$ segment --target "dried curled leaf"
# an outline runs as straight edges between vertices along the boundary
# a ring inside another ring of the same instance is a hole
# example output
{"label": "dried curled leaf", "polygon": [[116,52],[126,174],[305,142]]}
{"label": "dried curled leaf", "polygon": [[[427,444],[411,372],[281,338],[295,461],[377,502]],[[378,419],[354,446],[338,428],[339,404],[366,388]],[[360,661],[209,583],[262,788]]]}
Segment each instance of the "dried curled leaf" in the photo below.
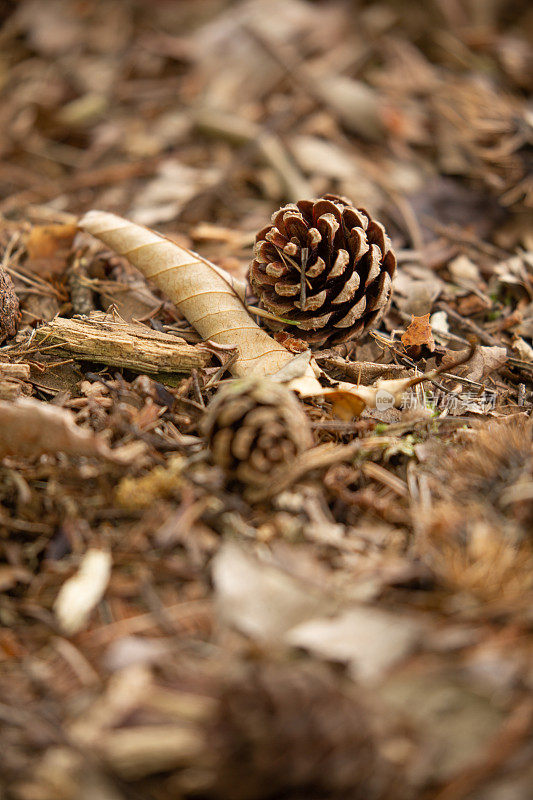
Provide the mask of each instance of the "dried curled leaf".
{"label": "dried curled leaf", "polygon": [[231,277],[222,270],[193,252],[148,229],[110,213],[95,210],[87,213],[78,225],[95,236],[118,253],[124,256],[148,278],[154,281],[163,290],[202,337],[223,345],[238,346],[239,354],[232,367],[232,373],[240,377],[249,374],[270,375],[292,360],[291,354],[258,326],[250,316],[236,290]]}

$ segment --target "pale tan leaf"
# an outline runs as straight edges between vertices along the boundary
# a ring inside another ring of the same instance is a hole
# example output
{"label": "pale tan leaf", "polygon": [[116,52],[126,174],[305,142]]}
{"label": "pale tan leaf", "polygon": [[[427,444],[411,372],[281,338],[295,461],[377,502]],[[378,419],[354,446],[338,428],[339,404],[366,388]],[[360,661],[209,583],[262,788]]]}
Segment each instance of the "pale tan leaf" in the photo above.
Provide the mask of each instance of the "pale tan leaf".
{"label": "pale tan leaf", "polygon": [[513,350],[517,352],[519,358],[529,363],[533,363],[533,348],[526,342],[524,338],[518,336],[514,338],[512,345]]}
{"label": "pale tan leaf", "polygon": [[316,76],[314,84],[315,92],[343,123],[350,130],[357,134],[374,141],[382,141],[384,134],[384,128],[382,108],[383,102],[376,91],[367,84],[342,75],[329,74],[324,77]]}
{"label": "pale tan leaf", "polygon": [[279,642],[281,637],[292,627],[315,616],[323,610],[323,598],[304,584],[272,565],[260,561],[255,556],[232,543],[226,543],[219,551],[213,562],[213,575],[219,616],[226,623],[253,639],[268,642]]}
{"label": "pale tan leaf", "polygon": [[445,311],[439,311],[434,313],[430,317],[430,322],[431,328],[434,334],[437,335],[441,333],[445,334],[449,333],[449,327],[448,322],[447,315]]}
{"label": "pale tan leaf", "polygon": [[110,578],[112,561],[109,552],[96,549],[89,549],[84,556],[77,573],[66,581],[61,588],[54,604],[54,611],[63,630],[69,635],[76,633],[84,628],[92,611],[103,596]]}
{"label": "pale tan leaf", "polygon": [[[493,372],[501,368],[507,362],[507,352],[505,347],[495,346],[480,346],[459,373],[471,380],[480,381],[486,378]],[[457,353],[451,354],[446,353],[443,359],[443,365],[449,365],[452,355],[456,356],[467,351],[458,351]]]}
{"label": "pale tan leaf", "polygon": [[387,673],[392,666],[406,656],[413,648],[421,637],[422,627],[418,621],[377,609],[361,606],[349,609],[332,618],[322,617],[304,622],[291,630],[286,637],[289,644],[306,649],[320,657],[334,661],[348,663],[351,675],[358,680],[369,681],[376,679]]}
{"label": "pale tan leaf", "polygon": [[271,377],[278,382],[285,383],[304,376],[309,374],[309,366],[311,362],[311,351],[307,350],[294,356],[290,362],[282,367],[279,371]]}
{"label": "pale tan leaf", "polygon": [[478,266],[474,263],[466,255],[462,254],[451,261],[448,265],[448,269],[453,279],[460,285],[467,285],[479,282],[481,278],[480,272]]}

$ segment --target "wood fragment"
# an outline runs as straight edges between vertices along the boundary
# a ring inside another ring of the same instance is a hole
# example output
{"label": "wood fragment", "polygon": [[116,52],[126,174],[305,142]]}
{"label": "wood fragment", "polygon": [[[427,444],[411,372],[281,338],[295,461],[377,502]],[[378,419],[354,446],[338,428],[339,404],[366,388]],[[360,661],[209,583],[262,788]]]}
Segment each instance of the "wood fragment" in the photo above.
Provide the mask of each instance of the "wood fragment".
{"label": "wood fragment", "polygon": [[123,368],[127,368],[140,373],[189,373],[194,369],[204,368],[211,361],[211,354],[200,346],[193,346],[169,334],[153,330],[144,325],[128,323],[99,312],[95,312],[85,319],[68,319],[57,317],[36,331],[35,338],[42,343],[58,345],[58,351],[72,354],[81,359]]}

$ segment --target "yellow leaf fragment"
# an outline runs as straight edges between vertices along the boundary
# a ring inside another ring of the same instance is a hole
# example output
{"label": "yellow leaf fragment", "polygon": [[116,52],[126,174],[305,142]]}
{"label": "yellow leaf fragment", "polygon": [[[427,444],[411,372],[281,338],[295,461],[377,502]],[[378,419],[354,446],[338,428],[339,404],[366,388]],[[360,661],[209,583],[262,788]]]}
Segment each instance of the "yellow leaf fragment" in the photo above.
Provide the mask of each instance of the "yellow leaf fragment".
{"label": "yellow leaf fragment", "polygon": [[182,486],[181,474],[184,466],[183,456],[177,455],[170,459],[167,466],[157,466],[148,473],[139,478],[125,476],[119,483],[115,493],[116,500],[119,506],[131,510],[135,510],[147,508],[154,504],[158,499],[170,497]]}
{"label": "yellow leaf fragment", "polygon": [[365,401],[355,393],[357,391],[342,389],[329,389],[324,391],[325,399],[332,402],[335,415],[341,419],[349,421],[355,417],[359,416],[366,407]]}

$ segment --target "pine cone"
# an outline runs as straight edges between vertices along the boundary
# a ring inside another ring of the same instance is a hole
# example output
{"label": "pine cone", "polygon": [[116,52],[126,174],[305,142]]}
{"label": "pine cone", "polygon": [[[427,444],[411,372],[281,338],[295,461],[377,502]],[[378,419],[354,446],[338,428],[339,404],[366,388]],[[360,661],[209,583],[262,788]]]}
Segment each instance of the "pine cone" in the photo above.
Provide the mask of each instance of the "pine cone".
{"label": "pine cone", "polygon": [[8,273],[0,267],[0,344],[7,338],[15,335],[17,331],[19,318],[19,300],[15,290],[14,285]]}
{"label": "pine cone", "polygon": [[273,472],[291,461],[297,455],[312,445],[312,437],[308,419],[293,392],[280,383],[262,378],[250,378],[235,381],[221,389],[209,405],[203,425],[213,461],[240,482],[257,487],[271,481]]}
{"label": "pine cone", "polygon": [[217,754],[218,771],[209,796],[231,800],[266,800],[284,797],[293,800],[386,800],[405,800],[409,793],[402,770],[383,757],[379,748],[394,731],[390,721],[378,731],[374,712],[357,698],[344,693],[325,671],[312,665],[300,666],[294,662],[287,665],[264,663],[229,682],[221,693],[218,712],[213,731],[210,750]]}
{"label": "pine cone", "polygon": [[391,294],[391,280],[395,271],[396,259],[383,226],[370,218],[366,210],[354,208],[348,200],[332,195],[327,195],[317,200],[304,200],[283,207],[272,216],[271,222],[256,235],[255,258],[250,268],[249,277],[252,288],[262,307],[271,313],[300,324],[293,326],[266,320],[273,330],[287,330],[314,345],[333,344],[356,338],[379,322],[388,306]]}

